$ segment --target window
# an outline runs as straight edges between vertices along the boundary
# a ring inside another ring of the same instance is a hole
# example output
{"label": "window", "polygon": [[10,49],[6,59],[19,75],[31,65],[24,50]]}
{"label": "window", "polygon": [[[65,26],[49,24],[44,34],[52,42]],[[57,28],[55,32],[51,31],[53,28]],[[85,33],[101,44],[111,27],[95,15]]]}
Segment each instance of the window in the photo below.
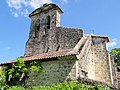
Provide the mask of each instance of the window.
{"label": "window", "polygon": [[50,29],[50,16],[47,16],[47,29]]}
{"label": "window", "polygon": [[40,20],[38,19],[35,24],[35,37],[38,38],[39,34],[40,24]]}

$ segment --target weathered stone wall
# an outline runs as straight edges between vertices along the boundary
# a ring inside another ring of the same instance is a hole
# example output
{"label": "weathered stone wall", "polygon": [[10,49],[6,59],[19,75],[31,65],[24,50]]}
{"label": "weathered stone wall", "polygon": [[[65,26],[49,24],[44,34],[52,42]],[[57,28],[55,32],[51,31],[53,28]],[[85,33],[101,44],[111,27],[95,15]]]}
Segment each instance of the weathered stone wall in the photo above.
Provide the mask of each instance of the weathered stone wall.
{"label": "weathered stone wall", "polygon": [[114,84],[115,87],[117,87],[117,83],[116,74],[115,74],[116,72],[114,62],[109,56],[106,46],[107,41],[106,38],[102,37],[104,38],[99,37],[89,36],[87,39],[87,40],[84,45],[80,50],[80,54],[78,55],[77,56],[79,60],[78,59],[79,71],[80,75],[77,76],[87,77],[87,78],[103,82],[109,84]]}
{"label": "weathered stone wall", "polygon": [[81,29],[67,28],[57,27],[53,29],[48,30],[50,31],[45,34],[42,32],[44,32],[43,30],[45,29],[41,29],[39,32],[39,36],[38,38],[30,37],[29,38],[26,44],[25,56],[29,56],[41,53],[45,53],[53,51],[58,51],[63,49],[67,49],[74,48],[75,44],[76,45],[83,35],[83,31]]}
{"label": "weathered stone wall", "polygon": [[78,76],[82,77],[85,77],[91,79],[95,80],[93,79],[95,78],[94,73],[94,66],[93,53],[92,44],[92,40],[91,36],[89,36],[85,44],[82,49],[83,50],[78,51],[81,53],[77,56],[79,60],[78,62],[79,64],[79,69],[80,75]]}
{"label": "weathered stone wall", "polygon": [[26,79],[25,84],[28,85],[36,85],[34,86],[40,85],[44,85],[42,86],[56,84],[66,80],[68,78],[70,78],[76,80],[76,60],[56,60],[54,61],[50,61],[42,62],[41,64],[43,67],[45,71],[46,72],[40,73],[29,72],[29,77],[30,78]]}
{"label": "weathered stone wall", "polygon": [[108,84],[112,84],[111,76],[110,69],[111,67],[110,66],[108,52],[106,48],[106,39],[105,38],[93,37],[93,42],[94,54],[94,58],[95,72],[95,80],[101,81],[107,83]]}
{"label": "weathered stone wall", "polygon": [[83,33],[81,29],[68,28],[64,28],[60,27],[60,14],[59,10],[57,10],[53,8],[53,9],[51,8],[50,10],[43,12],[39,14],[37,14],[33,16],[31,16],[31,23],[29,37],[28,41],[26,43],[25,53],[24,55],[25,57],[30,56],[41,53],[46,53],[52,51],[56,51],[67,48],[65,49],[73,48],[77,43],[83,35]]}
{"label": "weathered stone wall", "polygon": [[111,63],[112,71],[113,84],[115,87],[118,87],[118,81],[117,74],[117,70],[116,65],[114,61],[114,57],[110,56]]}
{"label": "weathered stone wall", "polygon": [[120,90],[120,72],[117,72],[117,76],[118,82],[118,87]]}
{"label": "weathered stone wall", "polygon": [[[57,27],[55,31],[55,35],[56,41],[58,40],[58,44],[59,48],[58,50],[67,49],[74,48],[75,46],[83,36],[83,31],[81,29],[69,28],[61,27]],[[55,39],[53,38],[51,37],[51,39]],[[57,44],[57,42],[55,43]]]}
{"label": "weathered stone wall", "polygon": [[26,41],[25,56],[29,56],[34,55],[39,53],[43,53],[48,52],[48,43],[49,33],[50,29],[52,29],[56,27],[59,27],[60,25],[60,13],[56,10],[52,9],[46,12],[43,12],[39,14],[35,15],[31,17],[31,22],[30,29],[29,38],[27,42]]}

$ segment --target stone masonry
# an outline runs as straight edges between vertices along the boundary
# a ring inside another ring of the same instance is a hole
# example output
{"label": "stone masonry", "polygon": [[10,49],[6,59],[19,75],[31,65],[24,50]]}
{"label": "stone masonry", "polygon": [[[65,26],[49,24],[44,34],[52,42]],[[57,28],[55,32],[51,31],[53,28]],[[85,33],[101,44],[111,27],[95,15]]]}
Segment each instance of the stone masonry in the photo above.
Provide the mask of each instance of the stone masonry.
{"label": "stone masonry", "polygon": [[31,13],[32,14],[29,14],[33,16],[30,16],[31,20],[30,33],[29,38],[26,44],[25,55],[24,55],[25,57],[37,54],[50,52],[53,51],[58,51],[64,49],[69,49],[74,47],[81,38],[83,35],[83,33],[81,29],[69,28],[60,27],[60,14],[63,12],[57,7],[59,6],[52,4],[48,4],[50,5],[43,5],[44,9],[46,7],[50,8],[53,7],[52,9],[45,10],[45,12],[40,12],[42,13],[36,14],[34,16],[34,14],[36,10]]}
{"label": "stone masonry", "polygon": [[[26,57],[33,56],[39,54],[52,52],[57,51],[55,52],[67,49],[73,49],[73,51],[77,52],[80,54],[76,55],[77,59],[77,61],[75,61],[76,68],[74,73],[77,73],[72,75],[75,77],[71,79],[74,79],[80,77],[87,78],[103,82],[109,84],[113,84],[117,86],[117,82],[115,73],[115,71],[116,73],[113,60],[112,62],[110,56],[108,53],[107,49],[108,37],[102,36],[98,36],[92,35],[86,36],[83,34],[83,30],[81,29],[70,28],[60,27],[60,14],[64,13],[63,12],[57,5],[53,4],[45,4],[40,8],[39,8],[32,12],[29,16],[31,18],[31,22],[29,38],[26,44],[26,47],[24,56]],[[58,63],[57,60],[55,65],[52,65],[57,68],[58,67]],[[71,72],[71,71],[68,72],[70,73],[65,76],[66,78]],[[55,70],[56,74],[57,76],[57,72]],[[45,77],[43,79],[47,80]],[[54,75],[52,74],[52,76],[56,76]],[[65,70],[67,69],[65,68],[64,68]],[[63,82],[65,80],[64,78]],[[57,80],[53,81],[56,82],[56,81]]]}
{"label": "stone masonry", "polygon": [[[64,13],[63,12],[56,4],[44,4],[43,6],[33,11],[29,16],[31,19],[31,23],[29,37],[27,42],[26,43],[25,51],[24,56],[24,61],[26,62],[31,61],[29,62],[36,61],[40,61],[41,64],[45,70],[45,72],[41,73],[36,73],[29,71],[28,76],[28,77],[25,81],[25,85],[50,85],[59,83],[68,80],[66,79],[71,79],[75,81],[81,78],[87,79],[89,80],[102,82],[107,84],[111,86],[111,85],[117,88],[118,87],[118,83],[116,69],[115,65],[114,60],[109,54],[107,48],[107,44],[109,41],[108,37],[104,36],[91,35],[86,35],[84,34],[82,29],[60,27],[60,14]],[[7,62],[0,65],[6,65],[17,62],[15,61],[10,61],[12,62]]]}

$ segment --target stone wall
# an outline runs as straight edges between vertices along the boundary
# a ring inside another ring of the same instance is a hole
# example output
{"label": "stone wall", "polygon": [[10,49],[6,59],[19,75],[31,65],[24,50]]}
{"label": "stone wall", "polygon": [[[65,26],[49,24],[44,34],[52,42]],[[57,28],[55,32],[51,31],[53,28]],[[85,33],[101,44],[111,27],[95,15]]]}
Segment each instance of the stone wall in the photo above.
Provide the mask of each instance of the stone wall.
{"label": "stone wall", "polygon": [[78,62],[79,64],[79,71],[80,75],[78,76],[83,77],[87,77],[85,78],[93,79],[93,81],[95,77],[94,76],[94,65],[93,54],[92,43],[92,39],[90,35],[87,39],[86,43],[85,44],[82,49],[79,50],[80,54],[77,56],[79,60]]}
{"label": "stone wall", "polygon": [[49,44],[48,40],[49,36],[49,32],[52,31],[49,29],[52,29],[56,27],[59,27],[60,25],[60,13],[56,10],[52,9],[46,12],[43,12],[39,14],[37,14],[31,17],[31,21],[30,30],[28,41],[26,42],[25,55],[25,56],[29,56],[34,55],[40,53],[44,53],[48,52],[48,42]]}
{"label": "stone wall", "polygon": [[107,41],[106,43],[106,38],[93,37],[93,42],[94,54],[94,58],[95,72],[95,80],[103,82],[106,82],[108,84],[112,84],[111,76],[110,69],[111,67],[110,66],[108,52],[106,48],[106,45]]}
{"label": "stone wall", "polygon": [[118,82],[118,87],[120,90],[120,72],[117,72],[117,76]]}
{"label": "stone wall", "polygon": [[[56,37],[55,37],[57,42],[58,39],[58,42],[59,50],[66,49],[74,48],[75,46],[83,36],[83,31],[80,29],[72,28],[58,27],[57,26],[55,33],[56,33]],[[51,38],[52,40],[52,37]]]}
{"label": "stone wall", "polygon": [[50,8],[50,9],[44,12],[42,12],[38,14],[36,14],[30,17],[31,18],[31,22],[30,29],[29,38],[27,42],[26,43],[25,51],[24,55],[25,57],[30,56],[41,53],[45,53],[53,51],[58,51],[62,49],[66,49],[73,48],[77,43],[83,35],[83,31],[81,29],[67,28],[60,27],[60,16],[61,12],[58,9],[54,8]]}
{"label": "stone wall", "polygon": [[64,49],[69,49],[74,48],[75,44],[76,45],[83,35],[83,31],[81,29],[67,28],[57,27],[53,29],[49,29],[51,30],[45,34],[43,31],[45,30],[43,29],[42,28],[39,32],[39,37],[37,38],[32,37],[34,36],[34,35],[30,37],[29,38],[26,44],[25,56],[29,56],[41,53],[45,53],[53,51],[58,51]]}
{"label": "stone wall", "polygon": [[25,80],[25,84],[28,85],[35,85],[33,86],[41,85],[45,86],[46,85],[51,85],[59,83],[65,81],[67,78],[76,80],[76,60],[60,60],[63,58],[59,58],[59,60],[50,61],[42,62],[41,63],[41,64],[43,67],[45,71],[46,72],[40,73],[29,72],[28,77],[29,75],[29,78]]}
{"label": "stone wall", "polygon": [[116,87],[120,86],[118,84],[117,71],[116,65],[114,61],[114,57],[110,56],[111,63],[112,69],[112,71],[113,83],[114,86]]}
{"label": "stone wall", "polygon": [[87,77],[87,78],[103,82],[109,84],[114,84],[116,88],[117,86],[116,73],[115,67],[114,63],[109,56],[106,46],[107,41],[105,37],[98,37],[91,36],[87,37],[87,40],[84,45],[79,51],[80,54],[78,55],[77,56],[79,60],[78,61],[79,69],[78,67],[80,75],[77,76]]}

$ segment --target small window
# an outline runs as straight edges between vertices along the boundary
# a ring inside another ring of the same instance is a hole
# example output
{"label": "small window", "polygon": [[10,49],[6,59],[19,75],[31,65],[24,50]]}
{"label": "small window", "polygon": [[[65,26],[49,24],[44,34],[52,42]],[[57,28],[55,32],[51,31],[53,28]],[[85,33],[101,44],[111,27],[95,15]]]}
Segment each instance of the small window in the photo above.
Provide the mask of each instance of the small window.
{"label": "small window", "polygon": [[38,38],[39,34],[40,24],[40,20],[38,19],[35,24],[35,37]]}
{"label": "small window", "polygon": [[50,16],[47,16],[47,29],[50,29]]}

